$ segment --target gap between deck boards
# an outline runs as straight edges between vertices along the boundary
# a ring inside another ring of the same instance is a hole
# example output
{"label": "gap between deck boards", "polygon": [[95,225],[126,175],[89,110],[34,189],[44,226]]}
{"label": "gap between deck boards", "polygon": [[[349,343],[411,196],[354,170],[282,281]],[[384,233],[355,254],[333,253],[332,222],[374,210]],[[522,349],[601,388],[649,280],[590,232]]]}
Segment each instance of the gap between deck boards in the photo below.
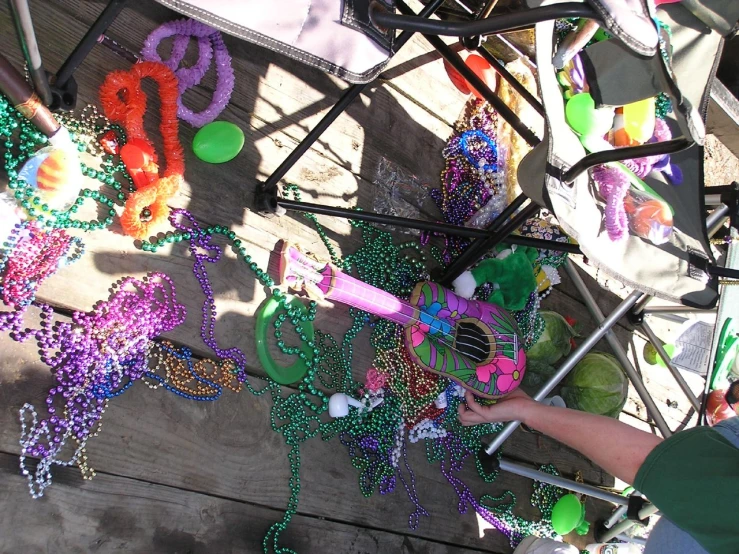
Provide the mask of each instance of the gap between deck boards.
{"label": "gap between deck boards", "polygon": [[[99,519],[96,530],[100,535],[95,544],[99,545],[121,538],[120,534],[133,534],[124,546],[129,550],[134,547],[128,541],[141,541],[137,551],[145,551],[172,552],[192,542],[206,548],[193,550],[200,553],[217,551],[213,543],[223,542],[228,551],[234,551],[233,544],[241,541],[257,545],[271,523],[282,520],[283,512],[276,508],[244,500],[240,500],[102,471],[98,472],[95,483],[71,484],[67,481],[76,471],[70,468],[60,468],[55,489],[48,491],[45,499],[20,502],[23,496],[27,497],[26,482],[19,474],[12,482],[4,480],[0,487],[6,498],[16,496],[14,515],[31,510],[34,514],[27,519],[41,523],[39,515],[47,515],[56,520],[56,531],[64,535],[66,523],[64,510],[53,511],[57,503],[75,496],[86,495],[87,502],[75,504],[77,519],[81,514],[90,519],[98,515],[88,495],[101,495],[102,503],[110,506],[101,515],[114,512],[116,517]],[[335,549],[346,535],[355,535],[350,546],[353,552],[383,554],[390,551],[412,554],[418,550],[435,554],[473,552],[492,554],[505,554],[498,550],[470,547],[460,547],[454,543],[421,538],[411,533],[403,533],[300,512],[294,516],[281,542],[293,548],[314,552],[327,548]],[[195,524],[212,523],[225,519],[237,512],[240,520],[256,533],[237,532],[237,527],[232,524],[218,523],[222,528],[214,532],[202,530],[194,531],[182,521],[188,519],[188,511],[195,512],[190,518],[197,516]],[[165,503],[146,524],[155,527],[150,538],[147,533],[136,533],[137,523],[143,516],[134,504],[143,499],[149,504]],[[0,473],[15,466],[17,455],[0,450]],[[3,551],[20,551],[21,545],[13,544],[14,534],[6,533],[0,536],[0,546],[10,544],[11,548]],[[174,507],[175,514],[169,519],[163,512]],[[181,497],[180,492],[187,494],[178,502],[166,499]],[[53,541],[58,548],[63,548],[63,540]],[[258,530],[253,528],[255,521],[264,527]],[[139,489],[148,496],[130,493]],[[85,529],[76,529],[80,535],[85,535]],[[82,527],[71,520],[70,525]],[[162,527],[168,527],[167,532],[162,533]],[[109,551],[103,547],[95,551]],[[214,506],[217,514],[210,513]],[[31,535],[44,535],[40,531]]]}

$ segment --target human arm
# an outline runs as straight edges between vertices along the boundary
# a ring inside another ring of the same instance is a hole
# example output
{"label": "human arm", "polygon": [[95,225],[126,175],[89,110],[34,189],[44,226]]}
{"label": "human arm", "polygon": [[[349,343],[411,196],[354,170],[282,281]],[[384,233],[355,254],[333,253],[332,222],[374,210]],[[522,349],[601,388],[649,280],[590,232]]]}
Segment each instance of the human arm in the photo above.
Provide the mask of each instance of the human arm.
{"label": "human arm", "polygon": [[474,401],[474,397],[470,392],[466,392],[466,404],[459,405],[459,420],[464,425],[473,425],[490,422],[521,421],[530,427],[559,441],[577,450],[611,474],[628,483],[633,483],[637,473],[647,456],[663,439],[611,418],[565,408],[549,406],[535,401],[522,391],[517,390],[490,406],[483,406]]}

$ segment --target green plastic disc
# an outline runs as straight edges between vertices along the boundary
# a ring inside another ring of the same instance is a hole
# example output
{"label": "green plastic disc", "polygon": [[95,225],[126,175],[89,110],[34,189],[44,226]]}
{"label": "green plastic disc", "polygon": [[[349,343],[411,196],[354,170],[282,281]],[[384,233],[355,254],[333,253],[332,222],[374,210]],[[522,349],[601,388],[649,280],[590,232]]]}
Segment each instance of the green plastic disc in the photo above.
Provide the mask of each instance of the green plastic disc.
{"label": "green plastic disc", "polygon": [[614,110],[611,108],[604,108],[596,109],[594,100],[589,93],[580,93],[571,97],[567,102],[565,108],[566,118],[567,122],[574,131],[582,136],[602,136],[610,130],[613,124],[614,116]]}
{"label": "green plastic disc", "polygon": [[233,159],[242,150],[245,140],[243,131],[237,126],[232,123],[224,121],[216,121],[203,126],[196,134],[193,140],[192,150],[198,158],[208,163],[217,164],[227,162]]}

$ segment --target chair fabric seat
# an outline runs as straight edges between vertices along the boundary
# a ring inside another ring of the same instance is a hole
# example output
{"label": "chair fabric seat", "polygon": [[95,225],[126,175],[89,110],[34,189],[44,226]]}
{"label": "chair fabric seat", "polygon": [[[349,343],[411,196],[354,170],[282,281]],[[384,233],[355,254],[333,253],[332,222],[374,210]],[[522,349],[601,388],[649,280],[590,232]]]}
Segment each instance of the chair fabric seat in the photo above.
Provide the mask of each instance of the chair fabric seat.
{"label": "chair fabric seat", "polygon": [[[701,274],[692,262],[702,259],[713,261],[704,221],[703,152],[700,127],[704,124],[696,116],[704,117],[722,38],[680,4],[660,6],[658,16],[672,28],[672,70],[684,110],[668,121],[675,137],[685,134],[697,142],[692,147],[671,157],[684,173],[681,185],[671,185],[660,175],[651,174],[644,180],[674,208],[674,229],[669,241],[659,246],[631,234],[624,240],[615,243],[609,238],[604,225],[605,205],[587,171],[568,186],[558,177],[587,154],[579,139],[566,122],[564,101],[552,62],[554,46],[554,22],[538,23],[536,30],[536,48],[539,82],[547,119],[544,141],[521,162],[518,175],[522,190],[533,200],[552,209],[563,229],[579,243],[583,251],[595,266],[627,285],[657,297],[695,307],[714,306],[718,298],[716,280]],[[628,86],[628,76],[624,76],[624,86]]]}
{"label": "chair fabric seat", "polygon": [[332,0],[193,0],[188,2],[179,0],[156,0],[161,4],[189,17],[209,25],[223,32],[270,49],[353,83],[365,83],[371,81],[383,70],[391,54],[377,42],[362,32],[343,24],[344,2]]}

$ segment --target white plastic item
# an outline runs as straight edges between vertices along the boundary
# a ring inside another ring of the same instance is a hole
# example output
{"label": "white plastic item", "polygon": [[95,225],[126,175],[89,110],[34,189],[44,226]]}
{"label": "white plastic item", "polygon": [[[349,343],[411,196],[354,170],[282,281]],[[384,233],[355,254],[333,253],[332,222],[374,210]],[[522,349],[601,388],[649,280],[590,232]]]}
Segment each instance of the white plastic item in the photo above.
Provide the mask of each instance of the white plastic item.
{"label": "white plastic item", "polygon": [[633,543],[594,543],[586,546],[586,550],[588,550],[590,554],[642,554],[641,548],[637,545]]}
{"label": "white plastic item", "polygon": [[555,395],[554,396],[548,397],[543,400],[542,399],[542,403],[546,405],[565,408],[566,404],[564,400],[561,396]]}
{"label": "white plastic item", "polygon": [[575,546],[547,538],[542,538],[530,536],[523,539],[514,552],[514,554],[579,554],[579,550]]}
{"label": "white plastic item", "polygon": [[329,415],[334,418],[341,417],[345,417],[349,412],[349,406],[353,406],[360,409],[362,406],[361,402],[343,393],[334,393],[329,400]]}

